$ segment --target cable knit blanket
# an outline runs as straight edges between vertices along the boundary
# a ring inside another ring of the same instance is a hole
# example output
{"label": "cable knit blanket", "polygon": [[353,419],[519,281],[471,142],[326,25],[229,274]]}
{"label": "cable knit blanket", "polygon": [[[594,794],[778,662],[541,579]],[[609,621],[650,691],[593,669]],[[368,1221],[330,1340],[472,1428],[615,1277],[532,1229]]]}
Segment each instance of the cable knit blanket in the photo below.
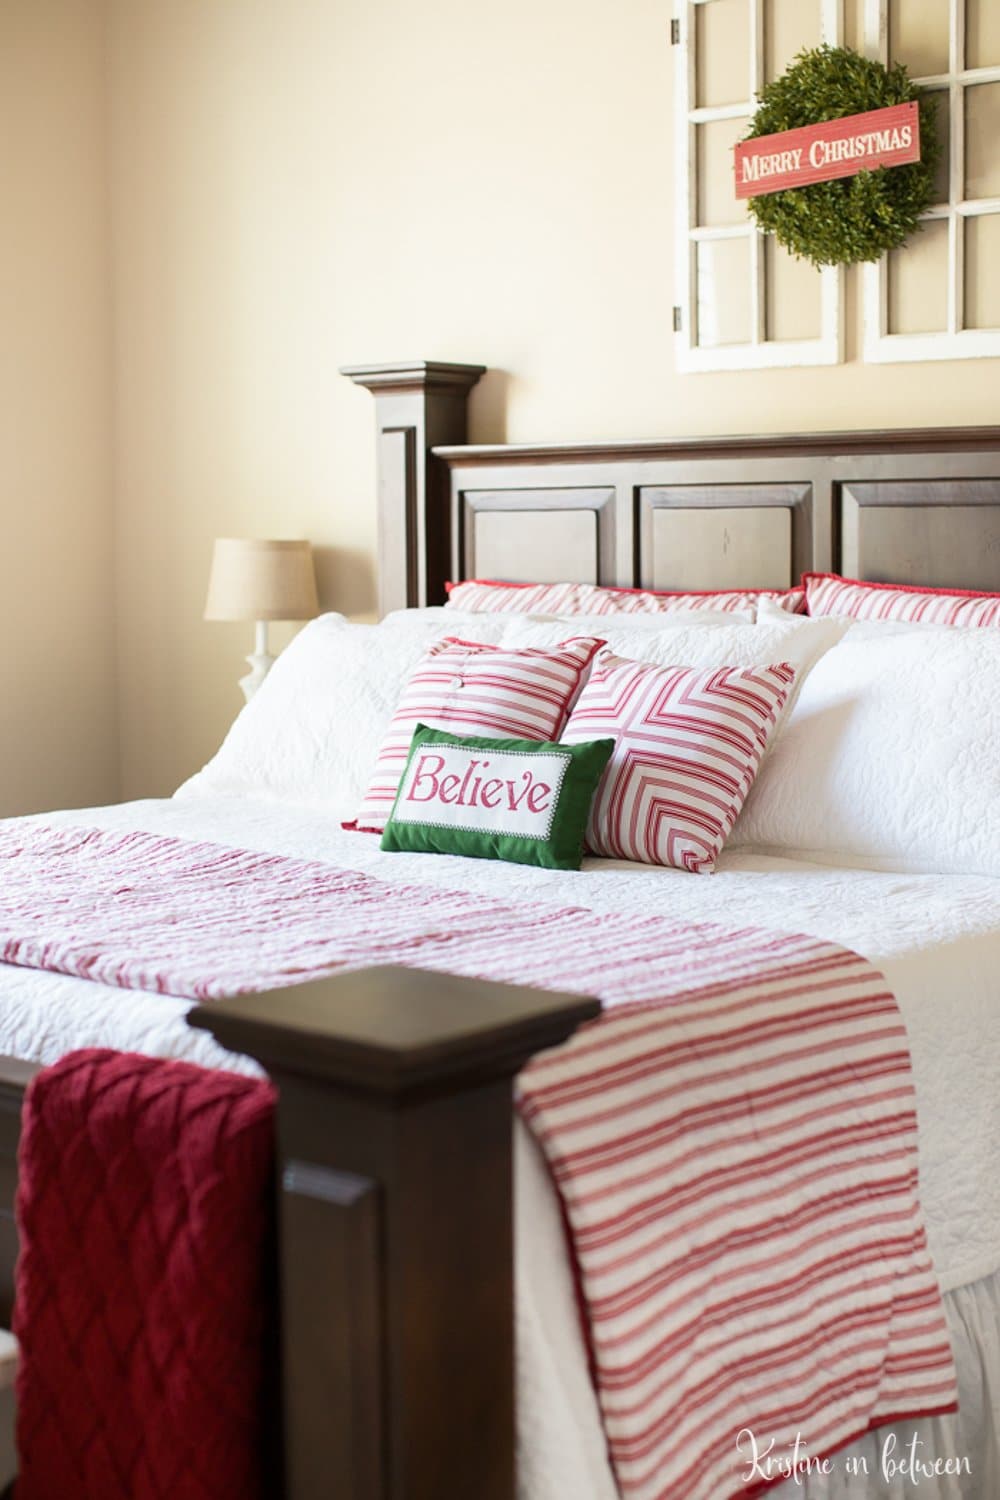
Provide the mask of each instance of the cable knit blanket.
{"label": "cable knit blanket", "polygon": [[395,885],[328,865],[151,836],[13,824],[0,828],[0,956],[6,961],[200,999],[284,984],[380,962],[596,995],[606,1011],[564,1046],[533,1060],[518,1079],[519,1107],[550,1163],[569,1225],[607,1438],[621,1494],[629,1500],[715,1500],[754,1493],[769,1481],[746,1482],[749,1433],[774,1481],[787,1474],[798,1435],[807,1434],[811,1460],[888,1419],[955,1409],[955,1372],[918,1201],[915,1106],[904,1026],[883,978],[858,955],[811,938],[631,916]]}
{"label": "cable knit blanket", "polygon": [[18,1500],[266,1500],[267,1416],[265,1341],[270,1330],[265,1264],[273,1205],[273,1087],[266,1081],[128,1053],[90,1049],[73,1053],[37,1075],[28,1091],[23,1112],[17,1204],[20,1240],[14,1325],[22,1348],[17,1390]]}

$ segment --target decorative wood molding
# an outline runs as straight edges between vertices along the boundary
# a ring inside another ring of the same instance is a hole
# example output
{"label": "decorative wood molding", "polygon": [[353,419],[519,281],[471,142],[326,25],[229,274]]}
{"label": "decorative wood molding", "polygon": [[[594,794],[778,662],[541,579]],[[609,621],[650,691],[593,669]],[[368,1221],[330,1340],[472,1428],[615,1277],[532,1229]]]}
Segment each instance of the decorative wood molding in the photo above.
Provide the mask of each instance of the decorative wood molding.
{"label": "decorative wood molding", "polygon": [[325,1500],[334,1492],[360,1500],[410,1500],[424,1496],[475,1496],[477,1500],[514,1500],[514,1348],[511,1079],[533,1053],[561,1042],[601,1009],[595,1000],[414,970],[382,967],[197,1008],[188,1019],[230,1048],[258,1059],[278,1085],[279,1248],[286,1482],[283,1500]]}
{"label": "decorative wood molding", "polygon": [[467,431],[467,402],[469,392],[485,371],[485,366],[417,360],[343,367],[341,373],[372,392],[376,402],[380,612],[443,602],[443,582],[450,560],[450,520],[447,493],[440,466],[431,451],[438,444],[464,442]]}
{"label": "decorative wood molding", "polygon": [[[728,483],[645,485],[638,490],[640,586],[651,588],[789,588],[812,566],[812,487],[808,484],[772,484],[748,482],[741,487]],[[680,557],[687,566],[684,574],[670,565]],[[668,537],[657,536],[667,531],[668,518],[672,519]],[[661,550],[665,574],[659,567]]]}
{"label": "decorative wood molding", "polygon": [[596,1001],[526,987],[471,981],[439,972],[377,965],[342,976],[309,982],[269,993],[247,995],[194,1009],[187,1018],[192,1026],[209,1031],[229,1050],[267,1059],[268,1071],[341,1088],[355,1094],[388,1096],[399,1102],[421,1094],[453,1092],[513,1075],[537,1051],[556,1044],[600,1009]]}
{"label": "decorative wood molding", "polygon": [[885,582],[988,590],[997,589],[1000,552],[1000,478],[978,479],[945,476],[921,479],[893,478],[877,482],[843,484],[840,489],[840,562],[843,573]]}
{"label": "decorative wood molding", "polygon": [[[596,565],[598,584],[676,589],[746,587],[752,582],[795,583],[801,571],[841,569],[874,579],[886,574],[886,542],[903,516],[867,519],[857,547],[852,540],[850,496],[873,484],[903,508],[923,485],[934,499],[913,506],[914,524],[905,557],[916,578],[943,585],[975,580],[981,588],[1000,587],[993,549],[983,553],[986,519],[958,526],[946,549],[924,509],[954,508],[957,516],[970,495],[992,494],[1000,475],[1000,427],[687,437],[620,443],[440,447],[434,452],[449,477],[454,551],[447,577],[466,578],[472,562],[481,573],[474,529],[488,514],[487,553],[505,560],[503,575],[513,581],[539,581],[542,570],[554,581],[568,577],[559,562],[576,569],[586,540],[589,577]],[[582,538],[580,516],[565,513],[567,496],[610,496],[601,509],[602,547]],[[524,534],[544,542],[544,554],[518,563],[518,516],[504,522],[504,510],[529,512],[536,518]],[[690,526],[665,516],[670,509]]]}
{"label": "decorative wood molding", "polygon": [[435,453],[445,464],[464,468],[499,463],[506,465],[545,463],[644,461],[739,455],[770,457],[809,455],[893,454],[907,452],[1000,451],[1000,426],[847,431],[824,433],[685,437],[604,444],[587,443],[440,446]]}
{"label": "decorative wood molding", "polygon": [[[509,488],[495,491],[487,488],[464,492],[452,513],[453,577],[511,577],[510,562],[527,581],[547,582],[557,577],[561,580],[592,583],[617,574],[615,492],[612,486],[555,489]],[[500,550],[482,543],[489,524],[502,521],[501,535],[511,543]],[[545,534],[540,536],[532,524],[540,518],[545,520]]]}
{"label": "decorative wood molding", "polygon": [[405,362],[340,367],[340,373],[366,389],[386,391],[424,389],[461,394],[471,389],[486,370],[485,366],[433,361],[411,361]]}

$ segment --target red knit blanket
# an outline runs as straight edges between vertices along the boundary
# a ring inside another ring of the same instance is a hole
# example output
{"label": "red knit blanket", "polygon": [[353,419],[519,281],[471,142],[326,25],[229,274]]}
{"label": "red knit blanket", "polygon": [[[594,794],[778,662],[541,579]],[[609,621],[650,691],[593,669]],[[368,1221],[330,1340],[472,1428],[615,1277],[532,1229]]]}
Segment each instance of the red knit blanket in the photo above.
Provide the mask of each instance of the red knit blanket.
{"label": "red knit blanket", "polygon": [[564,1046],[531,1062],[519,1078],[520,1109],[548,1157],[564,1206],[580,1277],[608,1443],[621,1493],[630,1500],[716,1500],[753,1493],[736,1440],[746,1430],[776,1455],[802,1435],[812,1455],[828,1453],[881,1421],[954,1409],[955,1372],[918,1203],[914,1098],[903,1022],[882,977],[861,957],[813,938],[699,925],[395,885],[314,863],[154,837],[12,826],[0,831],[0,956],[122,985],[201,996],[264,988],[364,964],[396,963],[599,996],[606,1013]]}
{"label": "red knit blanket", "polygon": [[266,1500],[263,1434],[267,1427],[264,1386],[265,1248],[270,1224],[273,1090],[265,1081],[122,1052],[77,1051],[39,1074],[29,1088],[23,1114],[17,1206],[20,1236],[15,1327],[22,1348],[17,1390],[18,1500]]}

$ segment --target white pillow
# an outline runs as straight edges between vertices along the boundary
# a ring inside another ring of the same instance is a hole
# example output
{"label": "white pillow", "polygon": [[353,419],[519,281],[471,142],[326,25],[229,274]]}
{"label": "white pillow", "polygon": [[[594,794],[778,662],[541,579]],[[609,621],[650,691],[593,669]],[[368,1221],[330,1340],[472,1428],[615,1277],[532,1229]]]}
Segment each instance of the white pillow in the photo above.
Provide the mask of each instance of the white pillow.
{"label": "white pillow", "polygon": [[[485,615],[502,614],[507,625],[513,628],[527,621],[534,623],[560,621],[581,633],[594,634],[600,626],[607,627],[617,621],[637,630],[655,631],[680,625],[729,626],[739,623],[753,624],[755,616],[752,611],[697,609],[634,613],[614,612],[597,615],[494,611],[470,612],[448,605],[394,611],[385,616],[382,623],[396,623],[406,618],[442,619],[452,632],[458,629],[474,629]],[[786,621],[790,618],[789,612],[773,604],[773,618]]]}
{"label": "white pillow", "polygon": [[[756,621],[761,624],[779,622],[784,618],[787,619],[788,613],[778,602],[770,598],[762,597],[757,604]],[[812,618],[800,614],[799,618]]]}
{"label": "white pillow", "polygon": [[[711,623],[688,616],[670,616],[651,627],[651,617],[627,617],[619,624],[614,617],[572,617],[571,624],[583,634],[601,636],[616,656],[655,664],[699,667],[768,665],[786,660],[796,668],[796,688],[819,657],[841,639],[849,628],[849,622],[827,618],[815,620],[781,611],[765,624],[733,623],[731,617]],[[503,639],[506,647],[551,646],[566,638],[568,621],[542,621],[529,616],[511,616]]]}
{"label": "white pillow", "polygon": [[386,614],[379,623],[396,626],[412,621],[439,624],[447,628],[447,633],[454,633],[461,628],[473,628],[481,622],[483,617],[481,612],[464,611],[444,605],[416,608],[402,608]]}
{"label": "white pillow", "polygon": [[813,668],[731,835],[730,845],[853,867],[915,872],[1000,874],[1000,632],[929,626],[892,631],[883,624],[859,624]]}
{"label": "white pillow", "polygon": [[[557,620],[575,627],[585,625],[591,632],[601,625],[614,628],[615,623],[646,632],[674,628],[681,625],[707,627],[754,623],[755,616],[752,611],[718,611],[706,609],[678,610],[660,613],[654,612],[629,614],[624,612],[614,612],[597,615],[528,613],[512,612],[507,617],[512,626],[528,620],[536,623]],[[465,620],[482,618],[481,614],[469,615],[457,615]],[[449,610],[449,618],[455,618],[457,613]],[[788,613],[783,611],[784,619],[789,619]]]}
{"label": "white pillow", "polygon": [[344,817],[353,816],[369,779],[384,734],[406,681],[430,644],[447,635],[458,635],[489,644],[500,643],[509,617],[477,615],[471,624],[457,611],[401,611],[377,625],[354,624],[337,614],[327,614],[309,623],[282,652],[260,689],[238,716],[214,759],[178,789],[177,797],[237,795],[315,807]]}

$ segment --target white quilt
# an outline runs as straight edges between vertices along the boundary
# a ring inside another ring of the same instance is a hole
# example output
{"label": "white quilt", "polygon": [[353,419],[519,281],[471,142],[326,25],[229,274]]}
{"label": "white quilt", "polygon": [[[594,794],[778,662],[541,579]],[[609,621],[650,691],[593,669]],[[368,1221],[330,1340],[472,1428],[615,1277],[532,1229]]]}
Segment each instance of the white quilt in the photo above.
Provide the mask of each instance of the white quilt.
{"label": "white quilt", "polygon": [[[436,856],[383,854],[374,836],[344,832],[329,814],[234,798],[189,798],[49,815],[39,821],[108,828],[132,828],[329,861],[412,884],[425,883],[512,896],[527,894],[591,907],[804,932],[852,947],[882,969],[899,1002],[909,1032],[920,1123],[921,1192],[932,1254],[945,1292],[1000,1270],[1000,1023],[1000,879],[978,876],[901,875],[839,869],[747,854],[723,854],[714,877],[591,859],[579,874]],[[545,1425],[576,1435],[572,1453],[559,1443],[561,1474],[557,1491],[522,1473],[522,1492],[606,1500],[603,1446],[579,1335],[559,1217],[550,1183],[523,1132],[518,1135],[519,1374],[522,1409],[543,1411]],[[9,968],[0,970],[0,1051],[43,1063],[78,1045],[104,1045],[233,1066],[235,1062],[206,1035],[184,1025],[185,1001],[121,990],[51,973]],[[545,1387],[545,1402],[531,1402],[531,1390]],[[538,1455],[553,1449],[540,1438]]]}

